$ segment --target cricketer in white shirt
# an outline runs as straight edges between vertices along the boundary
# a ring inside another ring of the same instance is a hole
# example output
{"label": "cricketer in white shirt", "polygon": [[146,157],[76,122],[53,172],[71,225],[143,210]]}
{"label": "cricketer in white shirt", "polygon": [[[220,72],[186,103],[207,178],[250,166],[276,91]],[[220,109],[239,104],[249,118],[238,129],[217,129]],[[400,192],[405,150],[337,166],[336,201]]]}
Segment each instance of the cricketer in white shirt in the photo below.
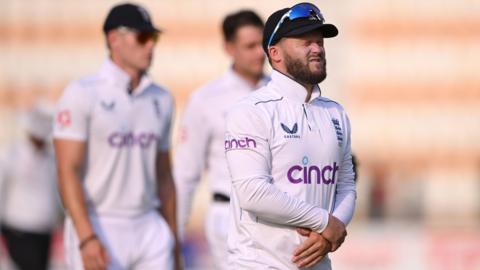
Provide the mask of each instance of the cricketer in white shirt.
{"label": "cricketer in white shirt", "polygon": [[[231,68],[219,78],[198,89],[191,97],[184,112],[182,119],[179,142],[176,149],[174,166],[175,184],[177,189],[178,211],[179,226],[184,229],[189,218],[194,193],[205,169],[211,194],[221,194],[227,197],[230,196],[231,183],[225,156],[223,144],[225,136],[225,118],[228,110],[238,101],[255,90],[265,85],[268,80],[267,76],[260,80],[256,86],[251,85]],[[206,218],[206,235],[214,254],[216,249],[224,258],[226,246],[226,238],[228,226],[229,203],[213,201],[209,208]],[[218,237],[219,233],[223,237]]]}
{"label": "cricketer in white shirt", "polygon": [[[232,178],[231,210],[233,220],[230,228],[228,241],[230,252],[229,262],[237,269],[297,269],[291,260],[294,249],[305,239],[296,232],[296,227],[306,227],[318,232],[322,232],[328,222],[328,214],[332,213],[346,225],[352,218],[355,202],[355,187],[350,145],[350,126],[348,118],[342,107],[337,103],[321,96],[317,85],[309,102],[305,102],[306,92],[303,86],[277,71],[273,71],[270,84],[248,96],[232,109],[228,116],[225,146],[227,159]],[[327,256],[312,269],[329,269],[330,262]]]}
{"label": "cricketer in white shirt", "polygon": [[[99,72],[71,83],[65,90],[57,105],[57,116],[54,127],[54,138],[83,141],[87,142],[87,150],[85,174],[82,180],[89,216],[97,235],[108,248],[114,269],[125,269],[133,265],[141,269],[140,258],[155,255],[150,264],[159,265],[158,261],[169,261],[174,243],[173,237],[163,218],[157,213],[160,203],[157,193],[156,182],[155,159],[158,151],[168,151],[170,146],[169,138],[173,106],[172,96],[166,89],[156,84],[146,74],[142,77],[139,85],[130,95],[128,92],[130,77],[108,58],[103,64]],[[79,240],[71,219],[66,217],[65,241],[68,261],[71,268],[81,268],[81,260],[78,247]],[[152,255],[153,250],[158,253]]]}
{"label": "cricketer in white shirt", "polygon": [[263,29],[264,25],[263,21],[254,11],[242,9],[225,16],[222,25],[224,41],[224,48],[231,61],[231,67],[218,78],[208,83],[193,93],[187,104],[182,118],[179,142],[176,148],[174,167],[175,185],[177,189],[179,226],[181,231],[185,230],[190,214],[194,192],[202,176],[208,179],[209,193],[211,199],[205,219],[205,235],[208,241],[209,253],[213,269],[228,269],[227,256],[227,239],[229,215],[229,206],[231,183],[223,146],[225,130],[225,118],[228,110],[239,100],[267,83],[268,79],[263,73],[265,58],[262,46]]}

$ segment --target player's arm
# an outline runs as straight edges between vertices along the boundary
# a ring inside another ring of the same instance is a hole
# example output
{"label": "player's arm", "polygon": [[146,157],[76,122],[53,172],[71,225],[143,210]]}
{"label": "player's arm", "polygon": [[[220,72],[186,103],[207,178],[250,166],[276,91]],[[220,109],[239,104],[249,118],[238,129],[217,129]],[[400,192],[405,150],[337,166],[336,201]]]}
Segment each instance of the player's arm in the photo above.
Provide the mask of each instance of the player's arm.
{"label": "player's arm", "polygon": [[[232,109],[227,118],[226,148],[226,156],[232,180],[232,191],[238,199],[241,208],[254,214],[266,221],[278,224],[308,228],[321,233],[326,228],[329,221],[329,215],[328,211],[320,207],[306,202],[282,191],[272,184],[273,179],[271,175],[271,155],[269,143],[269,133],[271,129],[269,122],[263,118],[263,112],[253,105],[243,104]],[[240,144],[246,147],[241,147],[235,141],[242,140]]]}
{"label": "player's arm", "polygon": [[178,235],[176,199],[176,190],[174,180],[172,174],[172,169],[170,159],[170,147],[171,143],[170,141],[171,121],[173,118],[173,98],[169,95],[169,102],[164,104],[169,107],[167,111],[167,117],[163,120],[167,121],[160,132],[161,134],[155,160],[155,168],[157,193],[161,203],[159,211],[169,226],[175,240],[174,254],[175,264],[175,269],[182,269],[181,256],[181,247]]}
{"label": "player's arm", "polygon": [[156,158],[157,191],[159,197],[161,201],[160,211],[170,228],[173,234],[175,241],[175,247],[174,252],[176,269],[181,269],[181,262],[180,257],[181,247],[178,236],[177,228],[176,205],[176,193],[175,186],[171,171],[170,155],[168,151],[159,151]]}
{"label": "player's arm", "polygon": [[[341,223],[339,227],[346,227],[352,219],[356,202],[356,196],[355,175],[353,167],[351,149],[351,140],[350,123],[348,117],[344,114],[345,132],[345,144],[343,148],[343,157],[339,172],[336,189],[334,204],[333,216],[337,218]],[[332,243],[332,251],[335,251],[342,244],[346,234],[346,229],[343,238],[340,238],[338,242],[334,239],[338,239],[335,235],[339,230],[336,231],[327,229],[321,234]]]}
{"label": "player's arm", "polygon": [[57,105],[56,119],[54,123],[54,143],[56,159],[58,179],[58,186],[63,204],[65,209],[68,213],[72,220],[80,243],[79,248],[81,253],[83,264],[86,269],[105,269],[109,261],[106,251],[102,244],[96,236],[89,219],[84,191],[80,177],[80,172],[84,164],[86,149],[86,145],[88,134],[89,108],[89,104],[87,96],[87,89],[82,87],[77,83],[73,83],[66,88]]}
{"label": "player's arm", "polygon": [[[333,214],[328,223],[331,223],[321,234],[300,228],[296,230],[302,235],[308,237],[299,247],[295,250],[293,260],[300,267],[310,267],[317,263],[326,254],[322,254],[321,250],[336,251],[344,241],[347,234],[346,227],[352,218],[355,206],[356,196],[353,165],[352,161],[350,137],[350,125],[347,117],[345,115],[345,142],[343,158],[338,177],[334,202],[334,207]],[[326,244],[325,249],[322,247]]]}
{"label": "player's arm", "polygon": [[345,114],[344,118],[346,129],[347,130],[346,134],[343,159],[341,167],[340,167],[336,189],[335,200],[333,214],[336,217],[343,223],[347,226],[351,220],[353,216],[354,211],[356,202],[356,195],[355,174],[353,166],[351,148],[350,122],[348,118]]}
{"label": "player's arm", "polygon": [[157,192],[161,202],[160,212],[168,224],[173,233],[177,236],[176,215],[176,193],[175,186],[172,175],[171,171],[170,156],[169,152],[159,152],[157,153],[156,162],[157,188]]}
{"label": "player's arm", "polygon": [[60,194],[65,208],[68,212],[74,224],[81,247],[80,247],[85,269],[105,269],[108,262],[108,257],[104,248],[96,237],[95,232],[89,220],[86,204],[85,197],[79,176],[83,164],[85,152],[85,142],[81,141],[68,140],[64,139],[55,139],[54,143],[57,159],[57,168],[59,188]]}
{"label": "player's arm", "polygon": [[210,129],[206,126],[207,122],[204,116],[203,103],[199,99],[192,98],[185,109],[180,127],[180,133],[176,149],[174,163],[174,179],[177,192],[177,207],[179,236],[182,240],[184,236],[184,231],[190,216],[191,208],[195,190],[201,177],[206,161],[207,150],[209,139]]}

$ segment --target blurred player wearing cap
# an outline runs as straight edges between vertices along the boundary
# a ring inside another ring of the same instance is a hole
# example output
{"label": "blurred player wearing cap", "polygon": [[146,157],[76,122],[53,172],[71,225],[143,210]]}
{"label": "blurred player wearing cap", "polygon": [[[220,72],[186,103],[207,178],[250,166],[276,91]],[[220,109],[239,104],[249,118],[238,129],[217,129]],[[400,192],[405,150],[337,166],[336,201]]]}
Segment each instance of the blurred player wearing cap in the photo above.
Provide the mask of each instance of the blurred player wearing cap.
{"label": "blurred player wearing cap", "polygon": [[25,118],[24,125],[26,136],[10,145],[6,149],[0,156],[0,218],[2,231],[10,257],[18,269],[47,269],[52,232],[59,223],[61,215],[61,209],[57,192],[55,162],[51,145],[51,125],[53,113],[53,108],[46,102],[39,101],[30,109]]}
{"label": "blurred player wearing cap", "polygon": [[154,83],[146,73],[152,61],[154,48],[160,30],[153,25],[149,14],[143,7],[131,4],[122,4],[111,8],[103,27],[110,55],[97,73],[73,82],[66,88],[58,103],[54,128],[54,143],[56,152],[60,191],[67,214],[65,226],[65,246],[68,269],[179,269],[179,247],[176,234],[175,189],[171,173],[169,157],[169,138],[173,106],[172,96],[166,89]]}
{"label": "blurred player wearing cap", "polygon": [[229,113],[227,119],[225,146],[227,160],[232,179],[231,206],[232,218],[228,237],[230,269],[332,269],[327,253],[337,250],[346,237],[346,226],[352,218],[356,196],[350,144],[350,125],[347,115],[339,104],[322,96],[318,84],[326,78],[326,67],[324,39],[336,36],[339,32],[334,25],[324,23],[324,18],[317,7],[309,3],[302,3],[273,13],[266,22],[263,39],[263,47],[274,70],[268,85],[251,94],[236,105]]}
{"label": "blurred player wearing cap", "polygon": [[264,24],[261,18],[251,10],[242,10],[228,15],[224,20],[222,26],[225,50],[232,60],[232,65],[221,77],[203,86],[193,93],[185,109],[182,119],[180,137],[175,156],[174,171],[178,197],[179,221],[182,230],[184,230],[189,217],[194,192],[204,170],[207,170],[212,201],[209,207],[206,218],[205,231],[214,265],[218,269],[227,269],[227,239],[230,190],[230,180],[223,147],[225,128],[225,116],[228,109],[237,101],[259,87],[264,86],[267,80],[263,73],[265,58],[262,48],[262,33]]}

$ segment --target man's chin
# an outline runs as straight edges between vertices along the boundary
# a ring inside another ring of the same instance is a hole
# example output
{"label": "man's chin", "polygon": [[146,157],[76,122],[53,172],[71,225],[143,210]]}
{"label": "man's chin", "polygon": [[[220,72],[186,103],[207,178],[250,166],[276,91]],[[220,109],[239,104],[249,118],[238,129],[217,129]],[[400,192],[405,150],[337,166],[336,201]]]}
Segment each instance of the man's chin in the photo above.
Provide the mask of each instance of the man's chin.
{"label": "man's chin", "polygon": [[151,62],[147,62],[149,63],[144,63],[140,65],[139,64],[139,69],[143,71],[147,71],[150,67],[151,66]]}
{"label": "man's chin", "polygon": [[253,67],[248,70],[248,72],[250,75],[255,77],[259,77],[263,75],[263,66],[259,67]]}
{"label": "man's chin", "polygon": [[263,76],[263,68],[261,68],[259,69],[254,71],[253,74],[254,76],[259,77]]}
{"label": "man's chin", "polygon": [[323,74],[325,74],[324,70],[320,70],[316,69],[318,70],[310,70],[312,76],[313,75],[315,77],[321,77],[326,76]]}
{"label": "man's chin", "polygon": [[[310,73],[311,77],[314,78],[312,82],[314,84],[316,84],[321,83],[326,77],[326,73],[322,70],[318,70]],[[314,83],[313,82],[314,80],[316,82]]]}

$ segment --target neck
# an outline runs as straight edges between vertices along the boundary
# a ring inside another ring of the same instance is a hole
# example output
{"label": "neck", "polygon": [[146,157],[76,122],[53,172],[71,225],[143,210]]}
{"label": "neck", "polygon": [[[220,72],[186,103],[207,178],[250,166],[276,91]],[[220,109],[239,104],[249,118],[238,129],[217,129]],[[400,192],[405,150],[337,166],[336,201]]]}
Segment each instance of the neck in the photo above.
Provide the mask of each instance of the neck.
{"label": "neck", "polygon": [[261,74],[253,74],[239,68],[234,63],[233,66],[233,70],[242,78],[246,81],[253,87],[257,86],[263,75]]}
{"label": "neck", "polygon": [[140,83],[141,78],[144,73],[144,71],[133,67],[132,66],[125,63],[119,59],[113,56],[111,58],[114,63],[119,67],[126,73],[127,73],[130,78],[130,80],[129,89],[133,89],[137,88]]}
{"label": "neck", "polygon": [[311,98],[313,91],[314,87],[315,86],[311,84],[307,84],[305,83],[299,82],[306,90],[307,91],[307,95],[305,99],[305,102],[309,102]]}
{"label": "neck", "polygon": [[306,83],[300,81],[295,78],[285,70],[279,69],[274,67],[275,70],[281,73],[298,83],[304,87],[307,93],[305,100],[305,102],[309,102],[311,98],[313,91],[315,85]]}

